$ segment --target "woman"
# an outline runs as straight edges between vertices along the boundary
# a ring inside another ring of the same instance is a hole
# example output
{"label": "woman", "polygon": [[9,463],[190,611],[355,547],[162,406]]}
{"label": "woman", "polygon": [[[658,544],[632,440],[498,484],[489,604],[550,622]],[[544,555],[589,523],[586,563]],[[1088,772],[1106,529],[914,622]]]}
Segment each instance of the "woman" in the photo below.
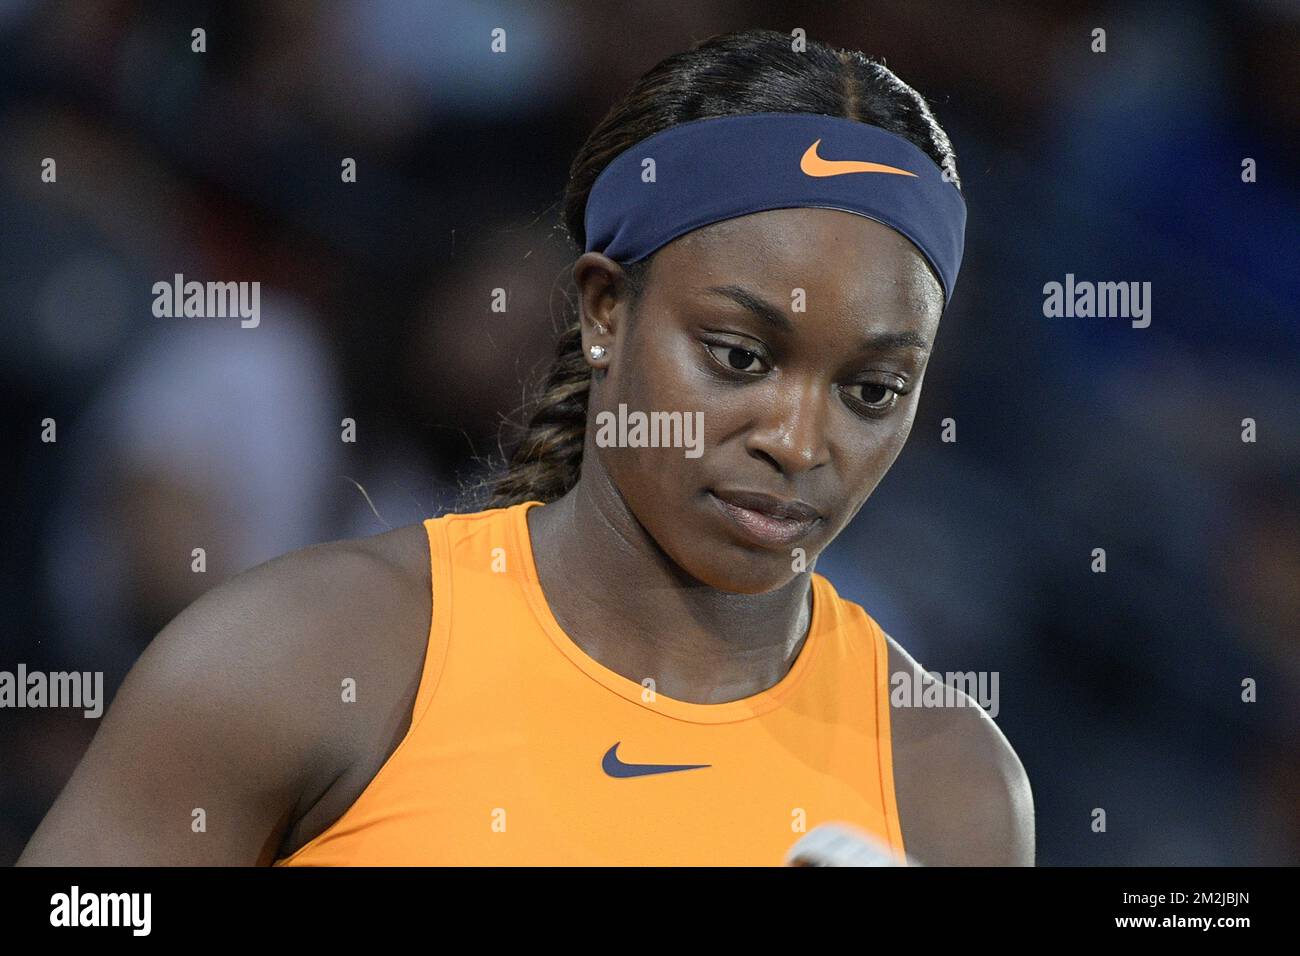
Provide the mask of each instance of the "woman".
{"label": "woman", "polygon": [[[812,570],[817,556],[851,520],[899,454],[913,421],[928,357],[960,260],[965,217],[951,147],[921,97],[881,65],[813,42],[797,52],[781,33],[754,31],[715,37],[654,67],[598,126],[573,162],[563,218],[581,253],[573,267],[579,305],[525,436],[486,509],[289,554],[212,590],[163,630],[130,673],[87,754],[21,857],[22,864],[780,864],[801,833],[823,823],[843,823],[924,864],[1032,864],[1032,804],[1025,772],[1004,738],[979,706],[890,707],[890,674],[931,680],[868,615]],[[639,414],[678,428],[654,435],[627,426]]]}

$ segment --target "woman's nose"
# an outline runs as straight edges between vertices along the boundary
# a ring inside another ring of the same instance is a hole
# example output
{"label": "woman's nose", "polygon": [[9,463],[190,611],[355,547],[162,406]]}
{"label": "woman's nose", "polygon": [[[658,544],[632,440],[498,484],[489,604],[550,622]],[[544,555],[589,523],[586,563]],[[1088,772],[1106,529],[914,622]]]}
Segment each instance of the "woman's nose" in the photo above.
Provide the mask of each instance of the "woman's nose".
{"label": "woman's nose", "polygon": [[774,386],[774,396],[759,408],[757,420],[746,440],[747,448],[752,455],[766,460],[787,477],[811,469],[829,461],[827,436],[828,412],[825,393],[813,382],[795,383],[787,382]]}

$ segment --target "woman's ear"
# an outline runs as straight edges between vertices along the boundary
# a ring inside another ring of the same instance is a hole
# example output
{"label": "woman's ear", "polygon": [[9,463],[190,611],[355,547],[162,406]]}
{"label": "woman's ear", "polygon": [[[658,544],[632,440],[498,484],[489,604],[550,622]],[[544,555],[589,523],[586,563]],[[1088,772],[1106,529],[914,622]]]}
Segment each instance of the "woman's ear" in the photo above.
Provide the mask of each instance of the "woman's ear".
{"label": "woman's ear", "polygon": [[578,302],[584,359],[595,369],[603,370],[609,365],[622,316],[625,312],[625,293],[627,283],[621,266],[599,253],[585,253],[574,263],[573,278],[578,291]]}

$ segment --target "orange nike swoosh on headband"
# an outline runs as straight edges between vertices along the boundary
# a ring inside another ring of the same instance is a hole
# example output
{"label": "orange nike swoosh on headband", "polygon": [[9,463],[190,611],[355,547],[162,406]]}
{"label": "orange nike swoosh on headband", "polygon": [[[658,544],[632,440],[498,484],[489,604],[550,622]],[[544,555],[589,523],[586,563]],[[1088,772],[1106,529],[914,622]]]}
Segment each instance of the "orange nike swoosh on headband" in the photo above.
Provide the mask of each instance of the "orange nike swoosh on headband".
{"label": "orange nike swoosh on headband", "polygon": [[804,152],[800,162],[801,171],[812,177],[827,177],[860,172],[893,174],[916,177],[916,174],[899,168],[877,163],[852,160],[827,160],[817,155],[817,148],[822,140],[818,139]]}

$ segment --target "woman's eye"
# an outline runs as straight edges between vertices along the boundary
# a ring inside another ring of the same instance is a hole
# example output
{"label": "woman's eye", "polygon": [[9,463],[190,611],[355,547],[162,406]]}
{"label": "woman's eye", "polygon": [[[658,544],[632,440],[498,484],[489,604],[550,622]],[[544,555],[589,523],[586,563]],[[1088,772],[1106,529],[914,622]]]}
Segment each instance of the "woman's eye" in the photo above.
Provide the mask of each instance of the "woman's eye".
{"label": "woman's eye", "polygon": [[714,359],[729,369],[737,372],[756,373],[765,371],[765,364],[761,357],[756,352],[733,346],[725,346],[713,344],[705,344],[706,348]]}
{"label": "woman's eye", "polygon": [[[897,400],[900,393],[887,386],[874,383],[857,383],[849,387],[853,396],[858,402],[874,411],[881,411],[890,408]],[[860,389],[860,393],[856,394],[851,390]]]}

